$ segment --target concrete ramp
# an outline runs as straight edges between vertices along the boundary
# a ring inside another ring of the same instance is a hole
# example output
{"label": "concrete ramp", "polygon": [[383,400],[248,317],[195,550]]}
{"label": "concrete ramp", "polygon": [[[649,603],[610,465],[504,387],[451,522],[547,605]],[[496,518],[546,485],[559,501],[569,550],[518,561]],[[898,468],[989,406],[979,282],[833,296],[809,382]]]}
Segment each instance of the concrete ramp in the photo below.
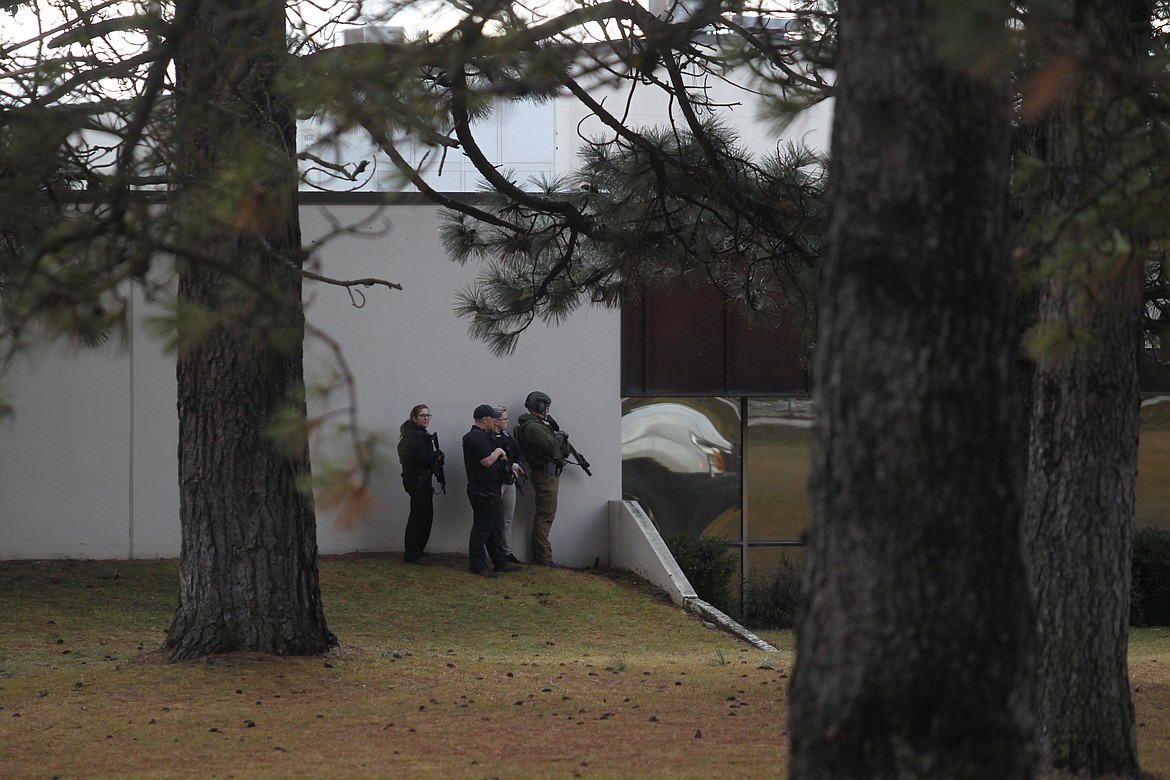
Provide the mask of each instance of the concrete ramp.
{"label": "concrete ramp", "polygon": [[634,572],[665,591],[675,603],[699,615],[705,620],[762,650],[775,652],[776,648],[758,637],[727,615],[700,598],[678,565],[658,531],[636,502],[613,500],[609,506],[609,559],[612,566]]}

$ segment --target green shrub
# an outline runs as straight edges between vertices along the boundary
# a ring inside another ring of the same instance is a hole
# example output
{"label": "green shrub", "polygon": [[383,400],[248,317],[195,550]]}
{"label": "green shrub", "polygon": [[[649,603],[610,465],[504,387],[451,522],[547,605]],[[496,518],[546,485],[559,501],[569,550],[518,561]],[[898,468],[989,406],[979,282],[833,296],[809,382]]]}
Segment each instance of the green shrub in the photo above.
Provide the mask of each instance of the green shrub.
{"label": "green shrub", "polygon": [[1136,626],[1170,626],[1170,532],[1158,529],[1144,529],[1136,532],[1133,545],[1133,563],[1131,589],[1130,624]]}
{"label": "green shrub", "polygon": [[678,564],[699,597],[727,614],[735,615],[735,600],[732,587],[732,579],[738,564],[738,558],[722,539],[711,537],[697,537],[685,532],[676,532],[664,535],[664,540]]}
{"label": "green shrub", "polygon": [[743,597],[743,623],[751,629],[790,629],[794,627],[801,586],[801,573],[788,557],[781,557],[774,577],[770,579],[753,576],[746,581]]}

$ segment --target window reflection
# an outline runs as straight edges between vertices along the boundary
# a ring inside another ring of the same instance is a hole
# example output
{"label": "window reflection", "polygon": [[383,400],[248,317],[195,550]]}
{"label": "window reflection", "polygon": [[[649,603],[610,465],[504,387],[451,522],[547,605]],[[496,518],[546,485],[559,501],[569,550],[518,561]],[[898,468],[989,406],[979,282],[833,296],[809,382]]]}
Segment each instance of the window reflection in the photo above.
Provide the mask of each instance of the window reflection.
{"label": "window reflection", "polygon": [[744,459],[746,518],[746,537],[749,542],[800,542],[807,526],[810,514],[807,486],[810,470],[810,449],[812,418],[811,403],[806,399],[772,398],[749,398],[747,402],[747,440]]}
{"label": "window reflection", "polygon": [[678,532],[721,539],[737,550],[741,561],[733,586],[743,598],[740,607],[764,620],[785,624],[776,615],[789,611],[799,579],[803,539],[811,515],[807,487],[809,477],[813,406],[807,397],[634,397],[623,400],[622,435],[622,487],[624,499],[637,501],[663,535]]}
{"label": "window reflection", "polygon": [[1170,481],[1165,477],[1170,470],[1170,399],[1164,396],[1145,400],[1141,412],[1136,493],[1136,528],[1170,529]]}
{"label": "window reflection", "polygon": [[623,497],[638,502],[662,533],[684,531],[694,535],[716,535],[732,539],[740,539],[739,518],[741,479],[740,409],[733,399],[717,398],[628,398],[623,403],[622,432],[622,473]]}
{"label": "window reflection", "polygon": [[810,514],[807,490],[813,405],[807,397],[753,398],[703,397],[636,397],[623,400],[622,435],[623,498],[638,501],[662,533],[684,531],[693,535],[713,536],[734,543],[792,544],[801,542]]}
{"label": "window reflection", "polygon": [[[622,435],[623,498],[638,501],[662,533],[684,532],[723,539],[740,553],[741,568],[734,583],[741,596],[743,617],[760,625],[780,625],[794,602],[803,563],[803,541],[811,516],[808,488],[814,410],[810,398],[794,397],[634,397],[623,400]],[[1135,511],[1137,528],[1170,528],[1170,481],[1164,477],[1170,469],[1170,396],[1147,398],[1142,407]]]}

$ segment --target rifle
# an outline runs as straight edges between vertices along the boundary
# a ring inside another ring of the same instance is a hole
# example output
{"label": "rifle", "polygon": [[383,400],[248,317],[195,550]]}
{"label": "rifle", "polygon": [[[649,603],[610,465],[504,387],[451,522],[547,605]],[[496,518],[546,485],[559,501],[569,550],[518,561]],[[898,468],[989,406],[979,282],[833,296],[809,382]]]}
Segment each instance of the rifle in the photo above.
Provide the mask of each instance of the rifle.
{"label": "rifle", "polygon": [[[591,466],[584,456],[580,454],[568,440],[568,434],[566,434],[563,442],[568,454],[576,460],[566,461],[581,467],[588,476],[592,476]],[[558,423],[549,414],[544,420],[555,433],[560,433],[561,429]]]}
{"label": "rifle", "polygon": [[524,492],[521,483],[528,481],[528,476],[526,471],[522,471],[518,478],[514,482],[518,495],[524,495]]}
{"label": "rifle", "polygon": [[[571,443],[570,444],[566,438],[565,444],[568,450],[569,454],[575,458],[575,464],[581,467],[588,476],[592,476],[589,463],[584,456],[579,453]],[[573,461],[568,461],[572,463]]]}
{"label": "rifle", "polygon": [[523,480],[527,480],[527,475],[522,471],[519,477],[514,477],[512,469],[513,462],[508,456],[507,437],[504,432],[489,432],[489,439],[505,452],[505,457],[497,461],[496,466],[499,471],[501,484],[506,485],[515,484],[519,494],[523,496],[523,490],[519,483]]}
{"label": "rifle", "polygon": [[437,433],[431,433],[428,438],[431,442],[432,451],[438,453],[438,458],[432,463],[431,470],[439,483],[443,494],[446,494],[445,460],[445,456],[440,448]]}

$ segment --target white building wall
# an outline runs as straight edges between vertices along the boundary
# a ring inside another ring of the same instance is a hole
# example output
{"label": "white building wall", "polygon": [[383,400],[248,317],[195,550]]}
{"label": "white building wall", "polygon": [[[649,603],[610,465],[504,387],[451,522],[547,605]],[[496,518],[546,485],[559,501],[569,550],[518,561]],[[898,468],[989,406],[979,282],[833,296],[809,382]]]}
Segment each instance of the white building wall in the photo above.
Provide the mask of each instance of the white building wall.
{"label": "white building wall", "polygon": [[175,364],[173,360],[163,355],[161,347],[148,334],[142,323],[152,310],[137,292],[133,301],[135,326],[133,334],[131,384],[132,434],[130,441],[131,482],[128,491],[131,496],[131,511],[127,521],[127,548],[124,557],[152,558],[177,556],[180,544],[180,531],[178,521],[178,432]]}
{"label": "white building wall", "polygon": [[109,347],[95,351],[76,353],[63,349],[27,356],[17,368],[13,399],[17,406],[15,418],[0,422],[0,557],[120,557],[126,552],[130,494],[130,463],[128,457],[131,428],[128,395],[130,360],[116,349]]}
{"label": "white building wall", "polygon": [[[556,329],[536,324],[523,336],[516,355],[496,359],[483,344],[469,340],[466,323],[452,313],[455,291],[472,284],[477,268],[463,268],[448,260],[438,240],[437,209],[429,204],[386,207],[359,235],[338,237],[320,249],[321,273],[335,278],[380,277],[403,285],[403,291],[364,288],[365,306],[357,310],[344,289],[316,284],[305,286],[309,321],[339,341],[356,379],[361,426],[386,432],[385,462],[370,484],[376,503],[368,522],[348,531],[336,528],[328,515],[318,518],[321,553],[400,550],[408,507],[393,449],[399,426],[415,403],[428,403],[435,415],[432,425],[447,455],[448,493],[438,497],[430,551],[466,553],[471,516],[459,441],[471,424],[471,410],[480,403],[504,403],[516,421],[528,391],[541,388],[554,399],[553,413],[594,466],[592,478],[573,466],[562,477],[560,508],[551,534],[555,558],[574,567],[608,561],[607,501],[620,497],[620,313],[606,310],[584,310]],[[178,556],[179,544],[174,366],[137,327],[131,345],[75,354],[53,353],[22,363],[12,375],[16,417],[0,424],[0,558],[110,558]],[[329,229],[326,210],[341,224],[353,224],[376,212],[373,206],[303,206],[302,221],[306,243],[317,240]],[[518,504],[513,547],[526,558],[532,505],[531,490]],[[310,380],[321,363],[312,355],[306,360]]]}
{"label": "white building wall", "polygon": [[[555,559],[574,566],[608,559],[607,501],[620,496],[620,313],[615,310],[584,309],[555,329],[535,323],[523,336],[516,354],[497,359],[484,344],[469,339],[466,322],[454,315],[455,291],[470,286],[478,269],[450,262],[438,241],[437,209],[427,204],[386,208],[391,233],[376,241],[347,235],[332,242],[323,254],[323,273],[336,278],[380,277],[403,285],[403,291],[369,288],[364,308],[354,309],[345,290],[315,285],[306,315],[343,344],[351,369],[357,377],[362,424],[391,432],[393,441],[413,404],[428,403],[434,416],[431,425],[447,455],[448,494],[436,496],[431,551],[466,553],[471,514],[459,440],[471,427],[473,408],[481,403],[504,404],[514,424],[523,411],[523,399],[533,389],[545,390],[553,399],[553,414],[594,467],[592,478],[573,466],[562,475],[559,512],[551,534]],[[378,504],[374,521],[348,532],[337,529],[324,517],[318,530],[322,552],[400,549],[408,505],[393,452],[372,486]],[[322,233],[325,209],[343,221],[355,221],[370,214],[370,207],[304,207],[302,220],[306,235]],[[513,536],[516,553],[525,558],[533,508],[531,489],[518,502]],[[381,228],[376,223],[365,229],[370,234]]]}

